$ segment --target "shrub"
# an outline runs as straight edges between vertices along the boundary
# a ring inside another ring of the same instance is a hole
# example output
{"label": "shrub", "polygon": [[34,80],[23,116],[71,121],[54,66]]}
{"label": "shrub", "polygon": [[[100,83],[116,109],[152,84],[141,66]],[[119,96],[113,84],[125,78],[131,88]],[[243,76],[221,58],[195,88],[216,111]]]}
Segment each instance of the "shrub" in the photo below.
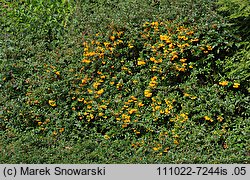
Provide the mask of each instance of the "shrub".
{"label": "shrub", "polygon": [[[7,32],[20,34],[27,42],[16,38],[11,34],[11,38],[2,38],[5,48],[2,55],[7,63],[5,70],[1,75],[2,98],[0,116],[0,128],[7,134],[25,132],[35,134],[34,143],[41,142],[43,138],[56,141],[61,138],[78,140],[89,139],[99,140],[106,143],[119,141],[130,142],[129,151],[162,155],[179,151],[210,154],[211,149],[227,150],[233,152],[242,149],[241,154],[247,153],[247,135],[249,131],[248,110],[249,98],[246,92],[249,87],[244,84],[245,80],[242,74],[239,78],[223,69],[235,67],[229,66],[229,62],[225,61],[225,57],[235,52],[237,40],[218,17],[211,13],[211,17],[202,11],[189,12],[185,7],[199,7],[200,3],[178,1],[170,3],[164,2],[149,8],[144,13],[143,8],[135,5],[136,10],[132,11],[129,19],[126,15],[131,8],[130,1],[118,1],[119,7],[110,1],[100,1],[99,5],[94,0],[85,5],[75,7],[65,3],[52,4],[48,6],[44,1],[35,1],[36,5],[23,3],[16,11],[3,11],[14,18],[24,17],[29,21],[18,21],[19,29],[14,29],[14,20],[10,25],[2,26]],[[161,13],[167,5],[178,8],[179,14],[169,14],[165,16],[156,13],[152,18],[149,11],[159,9]],[[44,25],[45,29],[38,29],[38,34],[31,28],[33,24]],[[105,10],[110,12],[111,6],[116,10],[122,8],[121,14],[108,14]],[[33,13],[40,9],[48,14],[43,20],[41,13]],[[23,9],[28,9],[32,14],[21,12],[22,16],[17,15]],[[71,26],[64,24],[73,18]],[[82,25],[78,30],[74,30],[77,26],[80,21]],[[144,3],[142,7],[149,7],[150,3]],[[112,17],[110,21],[104,18],[108,15]],[[192,17],[184,17],[191,12]],[[80,31],[84,36],[79,37]],[[50,36],[47,29],[51,29]],[[248,70],[244,69],[243,74]],[[62,10],[66,6],[66,11]]]}
{"label": "shrub", "polygon": [[218,3],[219,7],[218,11],[222,13],[224,16],[228,17],[231,23],[233,23],[232,27],[230,27],[236,31],[243,39],[243,41],[249,41],[250,33],[249,35],[250,13],[250,2],[247,0],[228,0],[230,1],[223,0],[219,0]]}
{"label": "shrub", "polygon": [[227,14],[228,14],[231,19],[244,18],[249,18],[250,12],[250,4],[248,0],[219,0],[218,3],[220,6],[220,8],[218,10]]}

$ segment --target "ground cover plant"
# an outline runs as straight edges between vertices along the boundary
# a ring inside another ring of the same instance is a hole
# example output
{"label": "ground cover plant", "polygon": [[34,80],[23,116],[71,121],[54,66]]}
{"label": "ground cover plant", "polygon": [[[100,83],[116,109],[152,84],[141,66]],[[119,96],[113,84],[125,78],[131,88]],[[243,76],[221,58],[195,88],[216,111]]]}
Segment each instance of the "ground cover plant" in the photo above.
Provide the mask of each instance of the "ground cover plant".
{"label": "ground cover plant", "polygon": [[1,23],[0,56],[1,60],[0,69],[0,128],[1,132],[0,159],[1,163],[249,163],[249,66],[249,32],[241,25],[250,21],[247,8],[243,15],[234,10],[232,15],[224,12],[232,7],[224,2],[202,0],[198,1],[138,1],[134,0],[120,1],[49,1],[33,0],[31,1],[5,1],[1,3]]}

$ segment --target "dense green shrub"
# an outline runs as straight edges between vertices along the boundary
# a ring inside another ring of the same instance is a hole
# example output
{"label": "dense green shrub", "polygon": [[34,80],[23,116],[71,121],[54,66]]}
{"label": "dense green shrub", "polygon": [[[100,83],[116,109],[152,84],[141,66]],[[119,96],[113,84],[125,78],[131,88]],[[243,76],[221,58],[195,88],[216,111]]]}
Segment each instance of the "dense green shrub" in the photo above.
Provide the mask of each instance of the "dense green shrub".
{"label": "dense green shrub", "polygon": [[250,39],[249,40],[250,35],[249,33],[250,25],[249,27],[250,21],[250,2],[247,0],[240,1],[238,0],[228,0],[230,1],[219,0],[218,3],[219,7],[218,11],[227,17],[230,24],[228,26],[237,34],[240,39],[241,37],[241,42],[237,44],[238,48],[237,52],[232,56],[228,55],[225,66],[224,71],[228,76],[228,78],[232,78],[237,79],[242,82],[243,85],[247,88],[249,93],[249,76],[250,74],[248,69],[249,69],[250,60],[249,56],[250,50],[249,52],[250,43],[249,45]]}
{"label": "dense green shrub", "polygon": [[232,24],[231,27],[236,32],[243,38],[243,41],[247,40],[248,42],[250,39],[249,40],[250,35],[249,31],[250,25],[250,2],[247,0],[219,0],[218,3],[219,7],[218,11],[220,12],[229,19]]}
{"label": "dense green shrub", "polygon": [[220,6],[220,8],[218,10],[223,12],[227,14],[231,19],[244,18],[249,18],[250,12],[250,2],[247,0],[219,0],[218,3]]}
{"label": "dense green shrub", "polygon": [[[196,162],[202,162],[208,159],[212,149],[222,153],[226,152],[232,154],[224,162],[230,162],[233,154],[237,154],[239,162],[247,162],[249,125],[249,110],[248,81],[246,74],[248,70],[239,57],[246,54],[239,54],[237,61],[242,68],[237,69],[231,60],[224,58],[236,52],[237,39],[224,23],[222,18],[213,11],[214,3],[207,1],[160,1],[157,5],[148,0],[140,4],[137,0],[119,1],[100,1],[80,1],[70,4],[66,1],[32,1],[11,3],[6,1],[0,12],[12,21],[0,25],[4,33],[0,40],[2,48],[0,82],[1,93],[0,128],[4,137],[13,137],[21,133],[26,133],[29,137],[20,138],[21,143],[31,139],[29,146],[41,146],[49,147],[61,139],[65,139],[79,142],[88,139],[105,144],[123,142],[126,147],[120,149],[129,154],[132,152],[141,156],[153,154],[160,158],[170,156],[167,160],[174,162],[175,158],[188,163],[195,160],[185,161],[185,152],[205,155]],[[212,162],[223,162],[215,158]],[[180,157],[175,157],[176,152]],[[169,11],[173,8],[177,11]]]}

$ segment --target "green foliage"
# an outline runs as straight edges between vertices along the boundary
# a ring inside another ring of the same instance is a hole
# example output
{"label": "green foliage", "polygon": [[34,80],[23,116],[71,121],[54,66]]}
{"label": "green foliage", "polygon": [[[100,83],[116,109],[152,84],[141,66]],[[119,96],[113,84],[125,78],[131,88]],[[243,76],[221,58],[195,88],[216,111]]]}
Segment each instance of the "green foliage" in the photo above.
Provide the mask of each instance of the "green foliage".
{"label": "green foliage", "polygon": [[[9,150],[15,152],[15,159],[10,162],[45,163],[104,163],[158,163],[212,163],[249,162],[248,136],[249,132],[249,95],[248,66],[249,46],[236,54],[238,41],[220,16],[213,11],[215,4],[210,1],[161,1],[157,3],[150,1],[143,2],[135,0],[119,1],[41,1],[31,1],[3,2],[0,7],[3,22],[0,26],[3,31],[0,41],[0,91],[0,125],[3,149],[0,153],[5,154],[0,161],[7,162],[10,157]],[[18,152],[25,153],[36,147],[32,151],[33,157],[22,158]],[[83,160],[78,156],[79,152],[89,154]],[[59,149],[59,154],[52,157],[48,155]],[[63,155],[72,157],[73,161],[69,159],[60,160]],[[41,159],[40,150],[45,158]],[[13,146],[21,148],[13,150]]]}
{"label": "green foliage", "polygon": [[250,25],[249,27],[250,21],[250,2],[247,0],[219,0],[218,3],[219,7],[218,11],[228,18],[229,18],[230,22],[233,23],[231,28],[240,36],[242,37],[243,41],[249,41],[250,33],[249,34]]}
{"label": "green foliage", "polygon": [[226,66],[224,70],[228,77],[232,79],[236,79],[241,81],[242,85],[244,85],[248,91],[249,93],[250,91],[250,81],[249,83],[250,75],[249,69],[250,67],[250,46],[249,42],[245,42],[242,46],[240,50],[232,56],[227,57],[226,61]]}
{"label": "green foliage", "polygon": [[[16,38],[14,42],[9,42],[12,44],[19,44],[22,46],[28,45],[24,43],[30,43],[30,45],[41,47],[41,46],[45,46],[46,49],[50,49],[58,43],[59,38],[61,38],[66,28],[70,21],[70,16],[74,10],[72,6],[66,1],[52,1],[30,0],[32,1],[3,2],[1,7],[2,13],[2,18],[1,19],[3,23],[2,25],[3,31],[5,36],[15,37]],[[24,40],[24,39],[30,42],[20,42]]]}
{"label": "green foliage", "polygon": [[249,18],[250,12],[250,2],[247,0],[219,0],[218,3],[220,6],[220,8],[218,10],[227,14],[228,14],[231,19],[243,18]]}
{"label": "green foliage", "polygon": [[250,13],[250,2],[247,0],[240,1],[238,0],[231,0],[227,1],[223,0],[219,0],[218,3],[219,7],[218,11],[225,15],[229,18],[229,22],[233,24],[229,25],[234,31],[242,40],[242,42],[238,43],[237,46],[239,47],[237,52],[232,56],[229,55],[227,58],[224,70],[223,70],[227,75],[228,78],[240,80],[244,86],[248,89],[248,92],[250,92],[249,85],[249,74],[250,76],[249,69],[250,60],[249,53],[250,53],[249,46],[250,38],[249,40],[250,34],[249,35]]}

